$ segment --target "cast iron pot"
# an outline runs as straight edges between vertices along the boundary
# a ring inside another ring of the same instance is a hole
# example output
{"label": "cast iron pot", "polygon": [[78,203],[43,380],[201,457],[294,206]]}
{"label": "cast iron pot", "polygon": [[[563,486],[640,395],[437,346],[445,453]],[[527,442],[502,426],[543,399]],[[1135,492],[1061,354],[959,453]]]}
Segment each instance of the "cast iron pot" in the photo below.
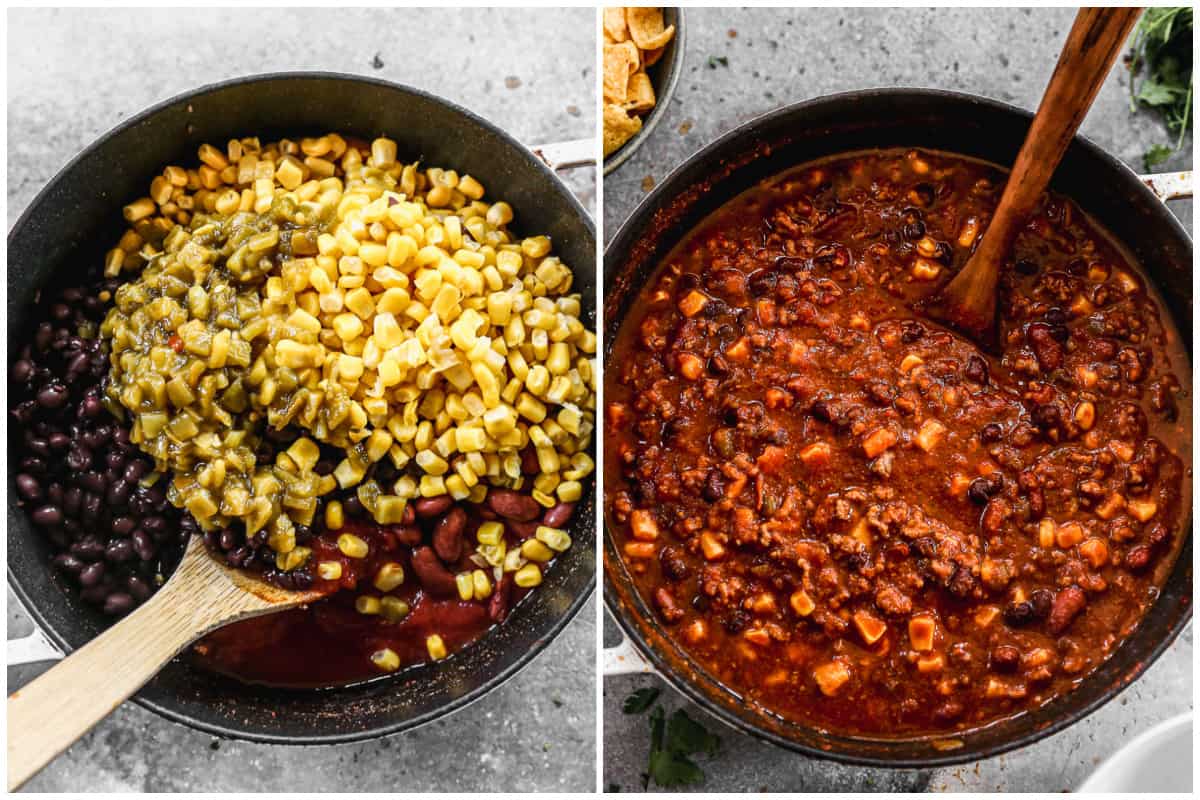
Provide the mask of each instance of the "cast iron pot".
{"label": "cast iron pot", "polygon": [[[121,206],[145,194],[149,181],[168,163],[195,163],[197,146],[206,141],[221,144],[236,136],[256,135],[264,139],[320,135],[334,130],[370,139],[385,134],[398,141],[400,158],[439,165],[478,177],[492,196],[506,200],[514,208],[518,231],[549,234],[564,262],[572,266],[589,325],[595,323],[595,231],[590,217],[542,159],[494,125],[453,104],[426,93],[379,80],[325,73],[290,73],[248,77],[201,88],[151,108],[112,130],[66,166],[35,199],[10,232],[8,246],[8,364],[13,363],[27,329],[26,315],[36,289],[70,274],[77,265],[99,262],[125,228]],[[175,659],[133,700],[172,720],[218,735],[275,743],[320,744],[364,739],[410,729],[462,707],[506,681],[549,644],[591,595],[595,569],[594,491],[587,488],[568,529],[575,545],[549,570],[542,585],[513,610],[506,622],[454,657],[356,687],[314,691],[279,690],[244,685]],[[11,476],[8,489],[8,584],[47,639],[64,653],[82,646],[105,626],[106,618],[82,602],[51,570],[49,549],[16,502]]]}
{"label": "cast iron pot", "polygon": [[[782,108],[739,127],[689,158],[643,201],[617,233],[605,254],[605,337],[607,362],[618,329],[649,275],[681,237],[716,208],[764,178],[816,158],[863,149],[910,146],[954,152],[1004,165],[1013,163],[1033,115],[1014,107],[970,95],[930,90],[880,89],[834,95]],[[1167,648],[1191,618],[1192,542],[1187,535],[1162,593],[1141,624],[1116,653],[1074,691],[1034,711],[961,734],[901,739],[857,737],[831,733],[785,720],[723,686],[673,642],[634,587],[610,531],[604,546],[605,602],[631,641],[606,654],[606,672],[640,671],[642,657],[680,692],[725,722],[748,733],[794,751],[854,764],[896,767],[928,767],[973,761],[1032,743],[1078,721],[1120,693]],[[1051,188],[1071,197],[1125,245],[1154,281],[1190,350],[1192,317],[1192,246],[1186,232],[1157,196],[1125,165],[1082,137],[1076,137],[1057,172]],[[1190,376],[1190,365],[1181,365],[1179,375]]]}

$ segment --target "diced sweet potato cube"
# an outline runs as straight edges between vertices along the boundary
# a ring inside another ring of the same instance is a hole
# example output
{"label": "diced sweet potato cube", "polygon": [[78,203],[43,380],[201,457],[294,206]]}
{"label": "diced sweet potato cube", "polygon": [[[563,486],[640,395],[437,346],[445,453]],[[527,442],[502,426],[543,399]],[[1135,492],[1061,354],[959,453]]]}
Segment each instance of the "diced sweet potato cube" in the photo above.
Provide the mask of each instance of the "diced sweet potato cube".
{"label": "diced sweet potato cube", "polygon": [[848,324],[850,328],[862,331],[866,331],[870,329],[870,323],[868,318],[860,311],[856,311],[851,316]]}
{"label": "diced sweet potato cube", "polygon": [[995,678],[990,678],[985,691],[985,696],[992,699],[1004,697],[1007,697],[1009,692],[1007,685],[1001,681]]}
{"label": "diced sweet potato cube", "polygon": [[811,614],[815,609],[815,603],[808,593],[802,589],[798,589],[791,594],[789,601],[792,608],[799,616],[805,617]]}
{"label": "diced sweet potato cube", "polygon": [[748,641],[760,647],[768,645],[771,641],[769,633],[765,630],[761,628],[750,628],[743,633],[743,637]]}
{"label": "diced sweet potato cube", "polygon": [[756,464],[763,473],[768,474],[775,474],[781,468],[786,459],[786,450],[778,446],[770,445],[765,448],[762,453],[756,460]]}
{"label": "diced sweet potato cube", "polygon": [[873,535],[865,517],[858,519],[854,526],[850,532],[850,536],[868,548],[872,547],[874,540]]}
{"label": "diced sweet potato cube", "polygon": [[1125,505],[1125,498],[1121,495],[1117,493],[1110,493],[1095,509],[1096,516],[1103,520],[1107,520],[1111,519],[1119,513]]}
{"label": "diced sweet potato cube", "polygon": [[924,451],[929,452],[933,450],[942,439],[946,431],[945,426],[935,419],[927,419],[923,423],[915,438],[915,443]]}
{"label": "diced sweet potato cube", "polygon": [[956,472],[951,475],[947,489],[950,496],[958,498],[964,497],[969,488],[972,479],[961,473]]}
{"label": "diced sweet potato cube", "polygon": [[912,276],[915,280],[928,281],[936,279],[940,273],[941,269],[940,265],[928,259],[921,257],[917,257],[914,262],[911,272]]}
{"label": "diced sweet potato cube", "polygon": [[856,627],[866,644],[873,645],[886,633],[887,624],[881,620],[866,612],[860,611],[854,613],[853,618]]}
{"label": "diced sweet potato cube", "polygon": [[1054,659],[1054,654],[1048,649],[1039,647],[1032,650],[1025,654],[1021,659],[1021,664],[1022,668],[1027,670],[1048,664]]}
{"label": "diced sweet potato cube", "polygon": [[981,628],[986,628],[993,622],[1000,612],[996,606],[982,606],[976,613],[974,617],[975,624]]}
{"label": "diced sweet potato cube", "polygon": [[709,301],[708,297],[702,293],[696,290],[692,290],[679,302],[678,307],[681,313],[686,317],[693,317],[702,310]]}
{"label": "diced sweet potato cube", "polygon": [[1107,563],[1109,554],[1107,543],[1103,539],[1097,538],[1090,538],[1079,545],[1079,551],[1081,556],[1086,559],[1093,568],[1098,569]]}
{"label": "diced sweet potato cube", "polygon": [[830,445],[825,442],[816,442],[803,448],[799,453],[800,460],[807,466],[813,468],[817,468],[828,464],[831,458],[832,452]]}
{"label": "diced sweet potato cube", "polygon": [[794,404],[794,398],[790,393],[775,387],[771,387],[765,391],[764,402],[768,409],[789,408]]}
{"label": "diced sweet potato cube", "polygon": [[1055,544],[1057,527],[1055,521],[1049,518],[1045,518],[1040,521],[1038,529],[1038,534],[1039,546],[1047,549],[1051,547]]}
{"label": "diced sweet potato cube", "polygon": [[902,360],[899,367],[900,371],[905,373],[909,372],[915,368],[924,364],[923,359],[914,354],[907,354]]}
{"label": "diced sweet potato cube", "polygon": [[908,625],[909,638],[913,648],[919,651],[926,652],[932,650],[936,631],[936,623],[932,616],[925,614],[919,614],[910,618]]}
{"label": "diced sweet potato cube", "polygon": [[823,694],[830,697],[835,696],[838,692],[850,679],[850,672],[848,666],[840,661],[831,661],[816,667],[813,671],[813,676]]}
{"label": "diced sweet potato cube", "polygon": [[777,604],[775,596],[768,592],[764,592],[755,596],[751,601],[750,608],[754,613],[768,615],[774,614],[777,610]]}
{"label": "diced sweet potato cube", "polygon": [[1151,499],[1147,500],[1130,500],[1126,503],[1126,507],[1130,514],[1141,522],[1145,522],[1154,517],[1158,510],[1156,502]]}
{"label": "diced sweet potato cube", "polygon": [[651,511],[639,509],[632,512],[630,516],[631,530],[634,538],[643,541],[654,541],[658,538],[659,532],[658,525]]}
{"label": "diced sweet potato cube", "polygon": [[1055,534],[1058,547],[1062,549],[1068,549],[1080,543],[1084,537],[1084,531],[1081,525],[1075,522],[1068,522],[1058,526]]}
{"label": "diced sweet potato cube", "polygon": [[726,552],[724,545],[717,539],[716,535],[710,532],[705,532],[700,536],[701,549],[705,558],[710,561],[718,560],[724,557]]}
{"label": "diced sweet potato cube", "polygon": [[682,631],[683,637],[690,643],[694,645],[703,642],[707,637],[707,624],[702,619],[695,619],[689,623]]}
{"label": "diced sweet potato cube", "polygon": [[789,674],[787,670],[781,669],[777,669],[766,676],[763,680],[763,685],[767,687],[777,687],[786,684],[789,680]]}
{"label": "diced sweet potato cube", "polygon": [[1094,404],[1089,401],[1083,401],[1076,406],[1073,417],[1082,430],[1087,431],[1091,429],[1094,425],[1096,412]]}
{"label": "diced sweet potato cube", "polygon": [[922,656],[917,660],[917,668],[920,673],[925,674],[932,674],[941,672],[944,668],[945,660],[943,655],[939,653],[935,653]]}
{"label": "diced sweet potato cube", "polygon": [[628,407],[621,403],[608,403],[606,409],[608,420],[611,428],[616,429],[623,428],[628,421],[630,416]]}
{"label": "diced sweet potato cube", "polygon": [[678,357],[679,372],[685,379],[693,381],[698,379],[704,374],[704,363],[702,359],[690,353],[681,353]]}
{"label": "diced sweet potato cube", "polygon": [[1114,440],[1109,442],[1109,449],[1114,455],[1122,461],[1127,462],[1133,458],[1134,454],[1134,450],[1132,446],[1119,440]]}
{"label": "diced sweet potato cube", "polygon": [[863,440],[863,449],[868,458],[874,458],[893,446],[898,440],[898,435],[892,430],[888,428],[877,428],[866,435]]}
{"label": "diced sweet potato cube", "polygon": [[745,361],[749,356],[751,352],[750,345],[747,338],[743,336],[726,348],[725,355],[728,359],[738,362]]}
{"label": "diced sweet potato cube", "polygon": [[651,542],[630,542],[625,545],[624,550],[628,557],[634,559],[650,559],[655,557],[657,548],[655,544]]}

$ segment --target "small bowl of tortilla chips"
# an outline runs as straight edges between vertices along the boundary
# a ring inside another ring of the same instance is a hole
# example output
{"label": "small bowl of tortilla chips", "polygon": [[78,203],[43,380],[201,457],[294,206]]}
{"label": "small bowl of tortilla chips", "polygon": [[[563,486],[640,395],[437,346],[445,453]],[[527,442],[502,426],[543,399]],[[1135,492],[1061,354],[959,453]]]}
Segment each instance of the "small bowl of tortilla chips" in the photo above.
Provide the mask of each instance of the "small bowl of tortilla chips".
{"label": "small bowl of tortilla chips", "polygon": [[681,10],[677,8],[627,7],[605,7],[602,11],[603,56],[602,61],[602,102],[604,174],[610,173],[630,158],[664,115],[679,76],[684,47]]}

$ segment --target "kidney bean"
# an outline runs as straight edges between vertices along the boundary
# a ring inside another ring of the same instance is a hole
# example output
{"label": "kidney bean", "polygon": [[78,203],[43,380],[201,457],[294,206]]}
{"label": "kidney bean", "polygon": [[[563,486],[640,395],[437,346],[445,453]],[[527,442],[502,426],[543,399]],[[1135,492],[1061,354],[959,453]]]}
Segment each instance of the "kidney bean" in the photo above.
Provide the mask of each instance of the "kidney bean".
{"label": "kidney bean", "polygon": [[505,520],[504,524],[507,529],[522,540],[534,537],[538,526],[538,522],[522,522],[510,520]]}
{"label": "kidney bean", "polygon": [[1135,572],[1144,570],[1153,561],[1153,551],[1151,547],[1147,545],[1141,544],[1130,548],[1125,557],[1124,562],[1128,570]]}
{"label": "kidney bean", "polygon": [[542,524],[554,528],[562,528],[570,519],[574,511],[576,503],[560,503],[547,510],[543,516]]}
{"label": "kidney bean", "polygon": [[467,520],[467,514],[461,507],[455,506],[436,524],[432,538],[432,543],[435,551],[440,558],[449,565],[458,561],[462,554],[463,546],[463,533]]}
{"label": "kidney bean", "polygon": [[421,544],[423,536],[421,529],[415,525],[409,524],[404,525],[391,526],[386,529],[392,533],[400,544],[410,547],[415,547]]}
{"label": "kidney bean", "polygon": [[505,573],[501,580],[496,586],[494,591],[488,602],[488,615],[493,622],[500,623],[504,621],[509,613],[512,591],[512,573]]}
{"label": "kidney bean", "polygon": [[422,498],[413,503],[415,515],[421,518],[429,518],[439,516],[446,513],[454,504],[454,499],[449,495],[443,495],[436,497]]}
{"label": "kidney bean", "polygon": [[486,500],[488,506],[498,514],[506,519],[522,522],[529,522],[541,517],[541,506],[531,497],[509,489],[502,489],[492,488],[488,493]]}
{"label": "kidney bean", "polygon": [[431,547],[425,546],[414,550],[411,560],[411,566],[424,590],[437,597],[451,597],[457,594],[456,582],[453,574],[448,571]]}
{"label": "kidney bean", "polygon": [[535,448],[530,446],[523,449],[520,454],[521,460],[521,470],[524,475],[537,475],[540,471],[540,465],[538,461]]}
{"label": "kidney bean", "polygon": [[1059,635],[1067,629],[1075,617],[1083,610],[1087,603],[1086,597],[1082,589],[1076,585],[1071,585],[1059,591],[1055,598],[1046,623],[1048,631],[1055,635]]}

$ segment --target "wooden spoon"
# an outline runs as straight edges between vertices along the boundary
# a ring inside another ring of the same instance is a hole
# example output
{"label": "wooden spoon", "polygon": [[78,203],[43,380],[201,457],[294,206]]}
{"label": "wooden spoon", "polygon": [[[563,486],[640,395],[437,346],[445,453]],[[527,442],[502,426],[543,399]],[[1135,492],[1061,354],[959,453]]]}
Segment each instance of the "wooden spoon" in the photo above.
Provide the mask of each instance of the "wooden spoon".
{"label": "wooden spoon", "polygon": [[1078,13],[1028,133],[1019,152],[997,208],[983,236],[964,268],[935,296],[924,304],[924,312],[964,333],[989,350],[994,348],[998,339],[996,320],[996,291],[1000,270],[1014,240],[1045,188],[1121,50],[1141,11],[1137,8],[1082,8]]}
{"label": "wooden spoon", "polygon": [[219,563],[206,552],[201,536],[192,536],[177,570],[150,600],[45,673],[10,696],[7,703],[8,733],[8,790],[14,791],[157,674],[171,659],[191,643],[215,629],[235,621],[277,612],[314,602],[326,593],[286,591]]}

